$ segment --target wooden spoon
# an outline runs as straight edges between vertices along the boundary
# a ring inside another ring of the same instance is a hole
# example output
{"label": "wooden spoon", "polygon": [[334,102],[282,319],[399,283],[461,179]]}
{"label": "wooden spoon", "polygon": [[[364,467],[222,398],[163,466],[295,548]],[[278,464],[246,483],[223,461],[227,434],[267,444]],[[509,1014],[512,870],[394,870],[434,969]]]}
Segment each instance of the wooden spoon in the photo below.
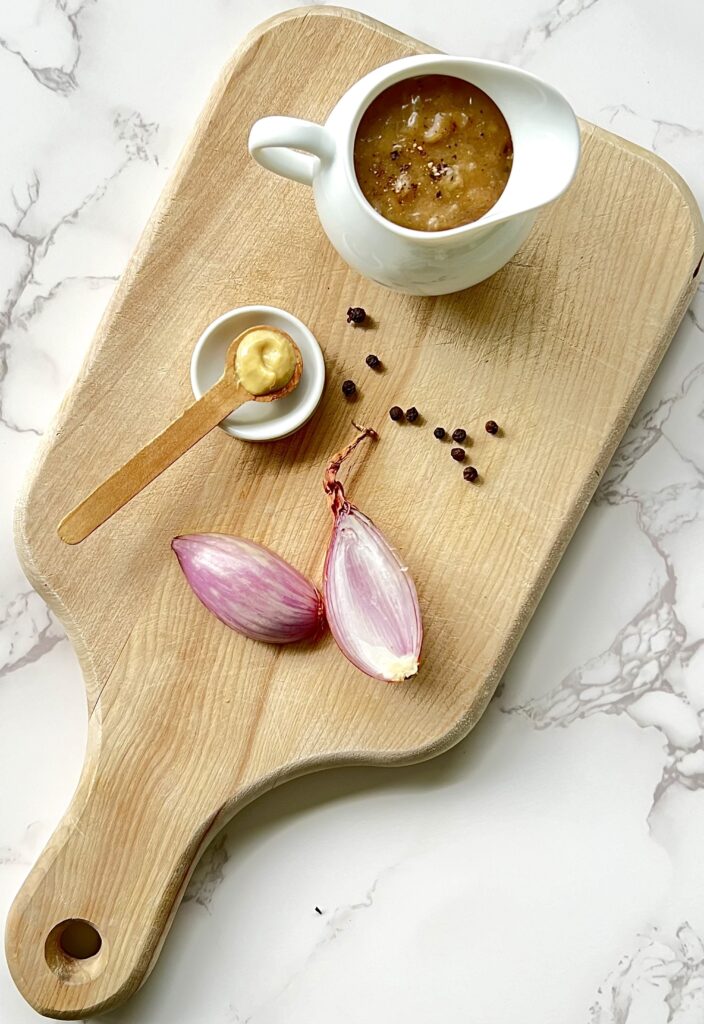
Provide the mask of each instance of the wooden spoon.
{"label": "wooden spoon", "polygon": [[292,377],[284,387],[264,395],[254,396],[242,386],[235,372],[235,359],[237,348],[245,336],[263,327],[259,325],[248,329],[233,340],[228,347],[223,375],[215,384],[158,435],[101,484],[63,518],[58,527],[59,537],[68,544],[78,544],[109,518],[239,406],[249,401],[272,402],[289,395],[298,386],[302,371],[302,357],[300,351],[288,334],[276,328],[265,328],[285,336],[294,348],[296,365]]}

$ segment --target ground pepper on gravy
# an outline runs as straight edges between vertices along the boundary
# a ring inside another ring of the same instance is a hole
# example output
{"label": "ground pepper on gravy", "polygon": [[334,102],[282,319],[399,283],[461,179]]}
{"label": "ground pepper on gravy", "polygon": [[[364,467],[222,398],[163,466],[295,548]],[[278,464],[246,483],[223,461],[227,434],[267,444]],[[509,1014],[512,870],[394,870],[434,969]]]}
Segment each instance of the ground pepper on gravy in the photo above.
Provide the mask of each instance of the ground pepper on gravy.
{"label": "ground pepper on gravy", "polygon": [[463,79],[445,75],[426,75],[405,80],[387,88],[370,105],[362,117],[354,142],[354,162],[357,179],[365,197],[384,218],[404,227],[436,232],[476,221],[495,205],[506,185],[512,167],[513,149],[509,128],[500,110],[486,93]]}

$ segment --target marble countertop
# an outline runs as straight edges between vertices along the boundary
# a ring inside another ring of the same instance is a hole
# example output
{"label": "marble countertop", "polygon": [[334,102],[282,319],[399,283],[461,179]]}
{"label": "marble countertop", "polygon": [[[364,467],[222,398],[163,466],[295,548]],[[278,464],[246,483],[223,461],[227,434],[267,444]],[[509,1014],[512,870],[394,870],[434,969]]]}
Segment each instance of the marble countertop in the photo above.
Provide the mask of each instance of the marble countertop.
{"label": "marble countertop", "polygon": [[[117,1024],[335,1024],[339,1022],[425,1024],[703,1024],[704,1000],[704,291],[700,288],[486,715],[469,738],[443,757],[408,769],[332,771],[291,783],[252,804],[217,838],[198,867],[157,967],[142,992],[111,1016]],[[242,35],[257,22],[292,5],[267,0],[22,0],[0,8],[0,587],[0,917],[71,799],[82,761],[87,716],[79,666],[61,627],[21,574],[10,535],[14,500],[40,438],[80,363],[116,282],[217,74]],[[442,8],[396,0],[369,0],[359,8],[447,51],[508,60],[552,80],[582,116],[658,152],[684,176],[704,206],[704,116],[701,82],[704,7],[699,0],[680,0],[675,9],[656,0],[507,0],[486,4],[446,0]],[[27,1024],[41,1019],[18,996],[3,960],[0,964],[0,1022]]]}

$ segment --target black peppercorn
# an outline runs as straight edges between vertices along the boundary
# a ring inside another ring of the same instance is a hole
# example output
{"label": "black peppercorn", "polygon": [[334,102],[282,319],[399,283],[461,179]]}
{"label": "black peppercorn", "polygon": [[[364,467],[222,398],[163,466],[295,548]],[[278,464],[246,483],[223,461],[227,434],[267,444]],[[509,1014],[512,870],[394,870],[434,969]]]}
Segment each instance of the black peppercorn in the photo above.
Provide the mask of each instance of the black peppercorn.
{"label": "black peppercorn", "polygon": [[486,432],[492,435],[496,435],[499,431],[499,427],[497,423],[492,420],[486,421],[485,428]]}
{"label": "black peppercorn", "polygon": [[463,471],[463,475],[464,479],[470,482],[474,482],[478,479],[479,475],[477,469],[473,466],[467,466]]}
{"label": "black peppercorn", "polygon": [[347,311],[347,323],[360,324],[364,322],[366,318],[366,311],[361,307],[349,307]]}
{"label": "black peppercorn", "polygon": [[406,419],[410,422],[415,422],[419,417],[419,412],[415,407],[411,407],[405,411]]}
{"label": "black peppercorn", "polygon": [[458,428],[453,431],[452,436],[452,440],[460,444],[464,443],[467,437],[467,431],[461,428]]}
{"label": "black peppercorn", "polygon": [[455,460],[460,462],[465,459],[465,451],[461,448],[457,447],[451,449],[451,457]]}
{"label": "black peppercorn", "polygon": [[436,427],[434,430],[434,437],[439,440],[443,440],[446,435],[446,430],[442,427]]}
{"label": "black peppercorn", "polygon": [[403,419],[404,414],[402,409],[398,406],[393,406],[389,411],[390,418],[394,421],[399,421]]}
{"label": "black peppercorn", "polygon": [[390,158],[393,160],[399,159],[400,153],[398,150],[392,150],[390,154]]}
{"label": "black peppercorn", "polygon": [[356,386],[353,380],[345,380],[342,384],[342,393],[347,397],[353,396],[356,392]]}
{"label": "black peppercorn", "polygon": [[366,364],[372,369],[377,369],[381,366],[381,362],[377,355],[372,354],[368,354],[366,358]]}

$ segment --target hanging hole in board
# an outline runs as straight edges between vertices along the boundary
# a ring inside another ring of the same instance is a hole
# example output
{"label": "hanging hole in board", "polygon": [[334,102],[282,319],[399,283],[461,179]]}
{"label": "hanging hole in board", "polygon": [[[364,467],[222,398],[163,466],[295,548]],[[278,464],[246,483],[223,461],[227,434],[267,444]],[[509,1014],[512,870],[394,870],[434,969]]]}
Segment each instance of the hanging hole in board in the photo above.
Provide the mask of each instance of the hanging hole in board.
{"label": "hanging hole in board", "polygon": [[45,943],[45,959],[48,966],[65,984],[82,984],[97,977],[104,968],[106,960],[106,950],[104,940],[97,928],[87,920],[80,918],[65,919],[51,929]]}

